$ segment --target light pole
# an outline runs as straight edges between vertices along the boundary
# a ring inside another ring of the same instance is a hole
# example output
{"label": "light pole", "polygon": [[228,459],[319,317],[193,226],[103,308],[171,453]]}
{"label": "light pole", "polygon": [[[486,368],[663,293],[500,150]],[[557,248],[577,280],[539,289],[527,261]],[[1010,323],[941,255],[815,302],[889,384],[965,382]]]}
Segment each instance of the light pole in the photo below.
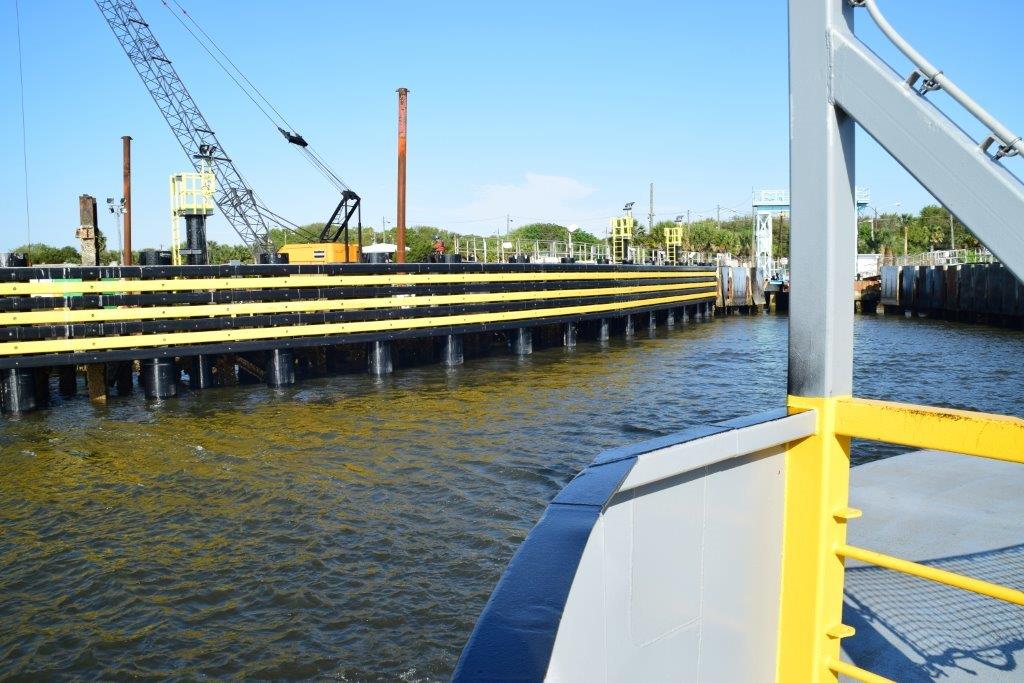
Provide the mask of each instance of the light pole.
{"label": "light pole", "polygon": [[899,210],[901,206],[901,202],[896,201],[893,206],[897,209],[897,215],[900,226],[903,228],[904,242],[904,252],[903,250],[904,257],[908,257],[908,227],[904,221],[902,215]]}
{"label": "light pole", "polygon": [[118,250],[121,255],[121,263],[124,264],[124,250],[122,241],[121,224],[121,220],[126,210],[125,203],[125,198],[122,197],[119,201],[115,202],[114,198],[108,197],[106,201],[110,213],[114,215],[116,223],[116,231],[118,238]]}

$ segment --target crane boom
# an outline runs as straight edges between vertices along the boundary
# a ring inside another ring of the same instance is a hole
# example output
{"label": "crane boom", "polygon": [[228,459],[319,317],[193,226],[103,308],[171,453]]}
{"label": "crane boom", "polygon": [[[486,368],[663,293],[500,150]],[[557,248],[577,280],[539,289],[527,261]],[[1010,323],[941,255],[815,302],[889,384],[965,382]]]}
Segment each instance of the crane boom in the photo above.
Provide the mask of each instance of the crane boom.
{"label": "crane boom", "polygon": [[254,194],[220,144],[216,136],[140,13],[133,0],[94,0],[192,164],[198,172],[205,158],[217,180],[215,200],[221,212],[248,247],[255,252],[269,249],[270,241],[268,227]]}

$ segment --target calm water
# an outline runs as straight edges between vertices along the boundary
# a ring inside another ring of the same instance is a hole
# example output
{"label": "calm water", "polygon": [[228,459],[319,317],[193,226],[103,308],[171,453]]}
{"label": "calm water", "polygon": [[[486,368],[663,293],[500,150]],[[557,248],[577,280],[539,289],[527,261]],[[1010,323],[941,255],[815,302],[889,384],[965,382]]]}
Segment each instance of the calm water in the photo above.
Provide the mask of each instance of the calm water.
{"label": "calm water", "polygon": [[[454,372],[435,366],[403,370],[381,382],[359,374],[309,381],[280,392],[260,386],[209,391],[154,405],[135,395],[97,408],[83,398],[0,426],[0,677],[229,677],[435,680],[447,678],[486,598],[515,549],[557,490],[601,449],[783,404],[786,319],[763,316],[694,324],[628,342],[615,338],[607,348],[585,342],[574,351],[547,349],[522,360],[501,354],[471,361]],[[857,394],[1024,415],[1020,333],[902,318],[857,318]],[[858,459],[887,454],[861,445]]]}

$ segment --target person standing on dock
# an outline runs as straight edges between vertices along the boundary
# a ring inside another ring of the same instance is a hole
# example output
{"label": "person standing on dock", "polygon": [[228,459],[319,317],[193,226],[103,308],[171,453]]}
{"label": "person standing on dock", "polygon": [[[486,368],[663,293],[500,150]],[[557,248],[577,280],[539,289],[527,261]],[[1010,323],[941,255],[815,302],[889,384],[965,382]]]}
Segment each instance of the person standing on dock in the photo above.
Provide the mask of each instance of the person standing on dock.
{"label": "person standing on dock", "polygon": [[436,262],[443,262],[446,249],[443,239],[439,235],[434,237],[434,240],[432,247]]}

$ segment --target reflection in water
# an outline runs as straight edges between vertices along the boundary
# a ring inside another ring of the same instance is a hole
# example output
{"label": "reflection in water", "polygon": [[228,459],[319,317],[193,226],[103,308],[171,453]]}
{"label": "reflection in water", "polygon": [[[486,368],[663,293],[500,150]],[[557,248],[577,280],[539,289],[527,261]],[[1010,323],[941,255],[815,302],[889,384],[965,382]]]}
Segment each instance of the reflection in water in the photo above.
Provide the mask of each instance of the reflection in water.
{"label": "reflection in water", "polygon": [[[99,408],[82,399],[4,423],[0,431],[0,619],[0,676],[17,672],[51,675],[61,672],[106,678],[145,675],[290,678],[332,675],[350,680],[446,678],[497,577],[556,490],[599,451],[698,424],[782,405],[785,395],[785,318],[763,316],[698,323],[604,346],[584,342],[574,351],[552,348],[521,359],[499,353],[450,371],[438,366],[405,369],[380,381],[360,374],[312,380],[279,391],[260,386],[212,390],[153,405],[136,395]],[[1020,334],[919,321],[862,318],[858,320],[858,394],[1022,414],[1024,395],[1008,364],[1021,350]],[[861,445],[859,459],[886,453],[875,446]]]}

